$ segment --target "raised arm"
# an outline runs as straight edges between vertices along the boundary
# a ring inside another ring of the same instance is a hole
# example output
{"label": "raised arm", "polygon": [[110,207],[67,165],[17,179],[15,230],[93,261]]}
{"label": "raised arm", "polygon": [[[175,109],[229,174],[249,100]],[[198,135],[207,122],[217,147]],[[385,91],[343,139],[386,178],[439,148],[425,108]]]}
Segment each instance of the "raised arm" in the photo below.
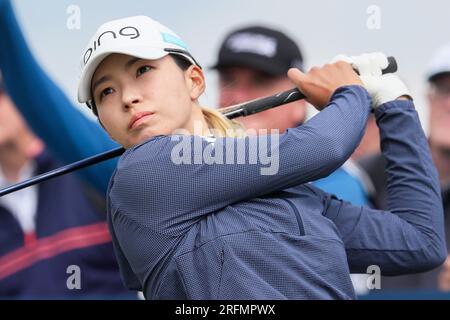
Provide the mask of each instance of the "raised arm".
{"label": "raised arm", "polygon": [[[33,130],[46,144],[60,160],[66,163],[70,163],[117,147],[100,126],[83,115],[71,102],[62,91],[48,76],[42,69],[34,58],[27,45],[16,20],[10,1],[0,0],[0,69],[3,75],[3,80],[9,94]],[[83,178],[101,192],[105,194],[110,177],[118,161],[114,159],[91,167],[80,172]]]}
{"label": "raised arm", "polygon": [[[216,139],[213,149],[211,143],[199,137],[189,136],[158,136],[137,147],[126,152],[119,163],[117,172],[113,179],[109,195],[112,208],[132,217],[142,224],[160,232],[164,231],[176,233],[184,231],[201,217],[233,203],[297,185],[326,176],[343,164],[357,146],[362,136],[370,110],[371,101],[365,89],[360,86],[346,86],[338,89],[332,97],[330,104],[313,118],[300,127],[289,129],[282,136],[275,136]],[[272,150],[272,166],[276,166],[276,170],[263,175],[268,166],[261,163],[249,164],[249,157],[258,140],[267,138],[268,150]],[[239,160],[248,160],[243,164],[207,164],[202,155],[214,149],[215,154],[222,154],[221,159],[229,159],[229,151],[237,151],[231,158],[237,163],[239,148],[226,147],[242,145],[246,155]],[[187,156],[192,164],[177,164],[173,157],[179,154],[181,142],[193,153]],[[143,212],[152,212],[152,217],[140,214]],[[196,165],[195,160],[198,156],[202,157]],[[183,141],[177,141],[176,137],[181,137]]]}
{"label": "raised arm", "polygon": [[340,232],[346,248],[351,272],[365,273],[369,265],[379,265],[382,275],[392,275],[425,271],[441,265],[447,254],[444,233],[443,212],[437,173],[431,158],[427,141],[420,124],[417,114],[411,101],[393,101],[382,105],[374,112],[380,130],[382,151],[385,158],[388,177],[388,211],[380,211],[362,207],[356,207],[328,196],[324,198],[326,216],[333,220]]}

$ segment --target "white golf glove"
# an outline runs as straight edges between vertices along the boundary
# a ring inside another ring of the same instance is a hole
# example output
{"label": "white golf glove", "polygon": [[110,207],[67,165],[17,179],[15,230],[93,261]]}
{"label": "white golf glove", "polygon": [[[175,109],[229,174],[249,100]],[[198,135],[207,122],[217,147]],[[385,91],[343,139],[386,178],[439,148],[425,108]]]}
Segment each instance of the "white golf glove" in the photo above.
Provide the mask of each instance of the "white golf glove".
{"label": "white golf glove", "polygon": [[393,101],[402,96],[406,96],[413,100],[411,95],[408,89],[401,79],[395,74],[391,73],[378,76],[360,76],[361,79],[366,89],[369,93],[372,99],[372,107],[375,109],[381,105],[387,102]]}
{"label": "white golf glove", "polygon": [[375,109],[387,102],[392,101],[402,96],[407,96],[412,99],[409,91],[405,84],[400,80],[398,76],[392,73],[382,75],[382,70],[386,68],[389,63],[387,57],[383,53],[377,52],[376,53],[364,54],[357,56],[349,56],[340,55],[334,58],[333,62],[339,61],[341,60],[351,64],[354,69],[358,72],[363,83],[366,89],[369,93],[372,99],[372,107]]}
{"label": "white golf glove", "polygon": [[332,61],[332,63],[339,61],[344,61],[352,65],[352,66],[360,75],[369,76],[382,76],[382,70],[388,67],[389,62],[385,54],[378,52],[374,53],[362,54],[358,56],[351,56],[339,55],[335,57]]}

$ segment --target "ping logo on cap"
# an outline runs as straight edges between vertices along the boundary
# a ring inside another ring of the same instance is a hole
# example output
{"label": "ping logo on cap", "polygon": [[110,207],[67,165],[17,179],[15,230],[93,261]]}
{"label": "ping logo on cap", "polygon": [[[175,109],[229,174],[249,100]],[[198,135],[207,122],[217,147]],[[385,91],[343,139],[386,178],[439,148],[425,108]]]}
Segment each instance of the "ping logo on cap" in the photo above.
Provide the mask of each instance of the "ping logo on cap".
{"label": "ping logo on cap", "polygon": [[238,52],[247,52],[269,57],[270,58],[274,57],[277,52],[277,41],[275,38],[260,34],[246,32],[244,33],[239,33],[231,36],[227,41],[226,45],[231,51]]}
{"label": "ping logo on cap", "polygon": [[99,35],[97,39],[94,39],[93,46],[88,48],[83,56],[84,67],[88,63],[93,54],[97,49],[101,47],[103,40],[107,41],[108,39],[117,40],[121,38],[127,38],[132,40],[139,38],[141,34],[137,28],[133,26],[125,26],[117,32],[110,30],[105,31]]}

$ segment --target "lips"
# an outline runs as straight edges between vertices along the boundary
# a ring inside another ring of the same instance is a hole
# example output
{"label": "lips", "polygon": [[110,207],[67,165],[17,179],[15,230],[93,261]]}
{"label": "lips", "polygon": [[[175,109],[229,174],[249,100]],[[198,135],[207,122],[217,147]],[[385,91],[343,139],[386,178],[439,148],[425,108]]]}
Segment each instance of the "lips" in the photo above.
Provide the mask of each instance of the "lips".
{"label": "lips", "polygon": [[129,123],[129,130],[131,130],[138,126],[140,122],[139,120],[140,120],[146,117],[150,116],[154,114],[153,112],[139,112],[141,113],[137,113],[132,117],[130,122]]}

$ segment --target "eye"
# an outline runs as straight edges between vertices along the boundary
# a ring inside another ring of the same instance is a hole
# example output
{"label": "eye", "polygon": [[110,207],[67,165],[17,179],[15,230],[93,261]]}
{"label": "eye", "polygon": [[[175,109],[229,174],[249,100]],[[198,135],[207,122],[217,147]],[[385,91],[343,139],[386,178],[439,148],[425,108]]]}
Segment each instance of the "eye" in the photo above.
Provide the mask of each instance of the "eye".
{"label": "eye", "polygon": [[106,88],[100,92],[99,99],[101,101],[108,95],[114,92],[114,89],[110,87],[109,87],[107,88]]}
{"label": "eye", "polygon": [[146,65],[138,68],[136,73],[136,77],[138,77],[147,72],[151,70],[153,68],[150,66]]}

